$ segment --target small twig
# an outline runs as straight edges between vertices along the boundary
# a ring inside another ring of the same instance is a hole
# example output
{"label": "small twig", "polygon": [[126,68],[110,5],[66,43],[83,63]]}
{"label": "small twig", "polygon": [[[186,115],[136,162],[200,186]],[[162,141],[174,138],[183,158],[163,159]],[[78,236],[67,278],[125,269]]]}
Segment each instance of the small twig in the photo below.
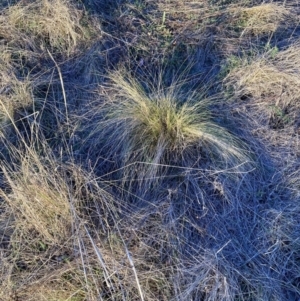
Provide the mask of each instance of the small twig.
{"label": "small twig", "polygon": [[216,253],[215,255],[216,255],[224,249],[231,241],[231,239],[223,245]]}
{"label": "small twig", "polygon": [[67,102],[65,90],[64,85],[62,74],[60,68],[57,63],[48,49],[47,50],[47,51],[50,57],[54,63],[58,71],[61,84],[63,96],[64,100],[66,116],[67,125],[69,126],[69,120],[68,115]]}
{"label": "small twig", "polygon": [[111,289],[111,287],[114,291],[114,288],[112,282],[110,281],[110,277],[107,269],[103,258],[98,247],[96,245],[89,232],[86,227],[85,225],[84,227],[86,232],[89,238],[90,242],[91,242],[95,252],[100,263],[103,268],[103,271],[105,279],[106,284],[109,289]]}
{"label": "small twig", "polygon": [[140,285],[136,269],[131,256],[124,241],[123,240],[123,238],[121,238],[123,242],[125,250],[127,257],[129,261],[130,266],[134,274],[138,289],[140,295],[141,301],[144,301],[144,299],[141,286]]}

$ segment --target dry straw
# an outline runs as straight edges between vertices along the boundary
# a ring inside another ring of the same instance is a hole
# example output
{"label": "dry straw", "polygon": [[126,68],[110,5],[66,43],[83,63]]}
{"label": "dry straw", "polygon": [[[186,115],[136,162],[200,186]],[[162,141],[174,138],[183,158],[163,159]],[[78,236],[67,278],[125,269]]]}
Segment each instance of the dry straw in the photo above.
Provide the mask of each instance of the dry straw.
{"label": "dry straw", "polygon": [[234,88],[235,94],[241,96],[245,94],[251,95],[256,98],[268,98],[271,96],[275,101],[276,105],[280,104],[286,106],[291,105],[297,105],[298,96],[300,91],[299,89],[300,77],[299,75],[300,67],[299,53],[300,47],[298,42],[277,53],[268,52],[264,55],[260,55],[249,60],[240,59],[240,65],[232,70],[225,79],[225,84]]}
{"label": "dry straw", "polygon": [[281,27],[287,27],[296,24],[297,19],[290,9],[282,5],[273,3],[268,3],[250,7],[239,7],[228,9],[233,18],[230,24],[236,26],[242,30],[241,35],[242,36],[246,34],[252,34],[257,35],[269,33],[273,33]]}

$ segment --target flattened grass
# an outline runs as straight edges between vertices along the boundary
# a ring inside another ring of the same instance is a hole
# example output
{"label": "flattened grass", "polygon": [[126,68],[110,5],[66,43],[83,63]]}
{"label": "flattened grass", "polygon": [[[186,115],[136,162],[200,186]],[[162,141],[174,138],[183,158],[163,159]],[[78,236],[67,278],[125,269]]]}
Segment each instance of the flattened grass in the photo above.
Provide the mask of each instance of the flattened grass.
{"label": "flattened grass", "polygon": [[296,24],[296,17],[289,8],[287,8],[283,5],[278,4],[274,3],[265,3],[250,7],[240,7],[234,8],[230,11],[234,17],[231,26],[237,26],[241,31],[241,35],[248,34],[258,35],[272,33],[276,32],[280,26],[287,27]]}
{"label": "flattened grass", "polygon": [[22,38],[26,40],[29,47],[32,43],[37,45],[40,49],[49,48],[51,51],[69,54],[73,52],[75,48],[80,42],[89,40],[91,34],[93,30],[91,24],[87,23],[82,26],[82,22],[84,12],[78,9],[68,1],[64,0],[42,0],[27,3],[21,2],[6,9],[0,17],[0,25],[1,23],[0,35],[9,43],[15,43]]}
{"label": "flattened grass", "polygon": [[297,102],[299,93],[299,72],[300,68],[299,53],[299,43],[298,41],[284,50],[273,53],[272,51],[268,52],[264,55],[258,55],[255,57],[248,60],[241,59],[237,67],[232,69],[225,79],[225,84],[228,86],[232,86],[237,96],[247,95],[252,96],[257,99],[264,98],[274,99],[276,105],[280,104],[287,108],[288,105],[297,106]]}

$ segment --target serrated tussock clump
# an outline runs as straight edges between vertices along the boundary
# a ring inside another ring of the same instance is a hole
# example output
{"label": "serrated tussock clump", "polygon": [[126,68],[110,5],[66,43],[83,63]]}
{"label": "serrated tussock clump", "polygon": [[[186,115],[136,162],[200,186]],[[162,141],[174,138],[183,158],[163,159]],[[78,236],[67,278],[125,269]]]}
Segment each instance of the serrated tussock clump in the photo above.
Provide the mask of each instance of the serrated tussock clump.
{"label": "serrated tussock clump", "polygon": [[150,164],[152,168],[157,165],[172,164],[184,165],[186,161],[211,160],[225,166],[234,166],[248,161],[247,152],[240,140],[214,121],[210,109],[211,101],[202,97],[194,92],[182,93],[180,85],[175,83],[172,87],[166,88],[148,84],[147,90],[133,77],[122,72],[115,72],[110,75],[111,84],[110,92],[102,105],[95,109],[100,118],[94,128],[93,136],[97,144],[101,146],[109,158],[117,153],[124,166],[138,162],[142,164]]}

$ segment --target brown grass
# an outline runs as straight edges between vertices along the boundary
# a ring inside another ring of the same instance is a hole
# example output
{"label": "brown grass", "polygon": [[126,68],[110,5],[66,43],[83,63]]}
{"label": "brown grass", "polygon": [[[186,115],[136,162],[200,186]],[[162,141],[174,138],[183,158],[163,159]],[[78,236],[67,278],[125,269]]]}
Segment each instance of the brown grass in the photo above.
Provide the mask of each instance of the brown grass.
{"label": "brown grass", "polygon": [[229,10],[233,17],[231,26],[236,26],[242,30],[241,35],[248,34],[258,35],[263,34],[270,33],[274,33],[280,26],[287,27],[296,23],[297,17],[293,14],[291,10],[287,8],[283,5],[272,3],[268,3],[250,7],[240,7],[234,8]]}
{"label": "brown grass", "polygon": [[10,7],[0,16],[0,36],[4,37],[8,43],[14,43],[20,39],[26,40],[27,47],[36,44],[39,49],[49,48],[53,51],[60,51],[69,54],[73,51],[80,42],[86,41],[90,38],[93,31],[91,24],[87,22],[85,26],[80,23],[84,16],[84,12],[75,8],[69,1],[63,0],[42,0],[27,3],[23,2]]}
{"label": "brown grass", "polygon": [[237,96],[250,95],[256,98],[271,98],[276,105],[282,104],[285,107],[291,104],[296,105],[299,98],[299,87],[300,79],[299,72],[300,68],[299,51],[300,49],[298,42],[286,49],[273,55],[269,52],[262,56],[260,55],[248,61],[240,59],[240,66],[233,69],[225,79],[226,86],[232,86]]}
{"label": "brown grass", "polygon": [[33,99],[31,81],[27,78],[18,78],[16,75],[17,72],[15,67],[13,65],[12,58],[12,54],[10,50],[4,46],[5,47],[1,47],[2,52],[0,56],[0,71],[1,69],[0,78],[0,115],[1,133],[8,129],[8,126],[15,122],[17,118],[22,118],[22,111],[24,112],[26,108],[27,108],[33,105]]}

